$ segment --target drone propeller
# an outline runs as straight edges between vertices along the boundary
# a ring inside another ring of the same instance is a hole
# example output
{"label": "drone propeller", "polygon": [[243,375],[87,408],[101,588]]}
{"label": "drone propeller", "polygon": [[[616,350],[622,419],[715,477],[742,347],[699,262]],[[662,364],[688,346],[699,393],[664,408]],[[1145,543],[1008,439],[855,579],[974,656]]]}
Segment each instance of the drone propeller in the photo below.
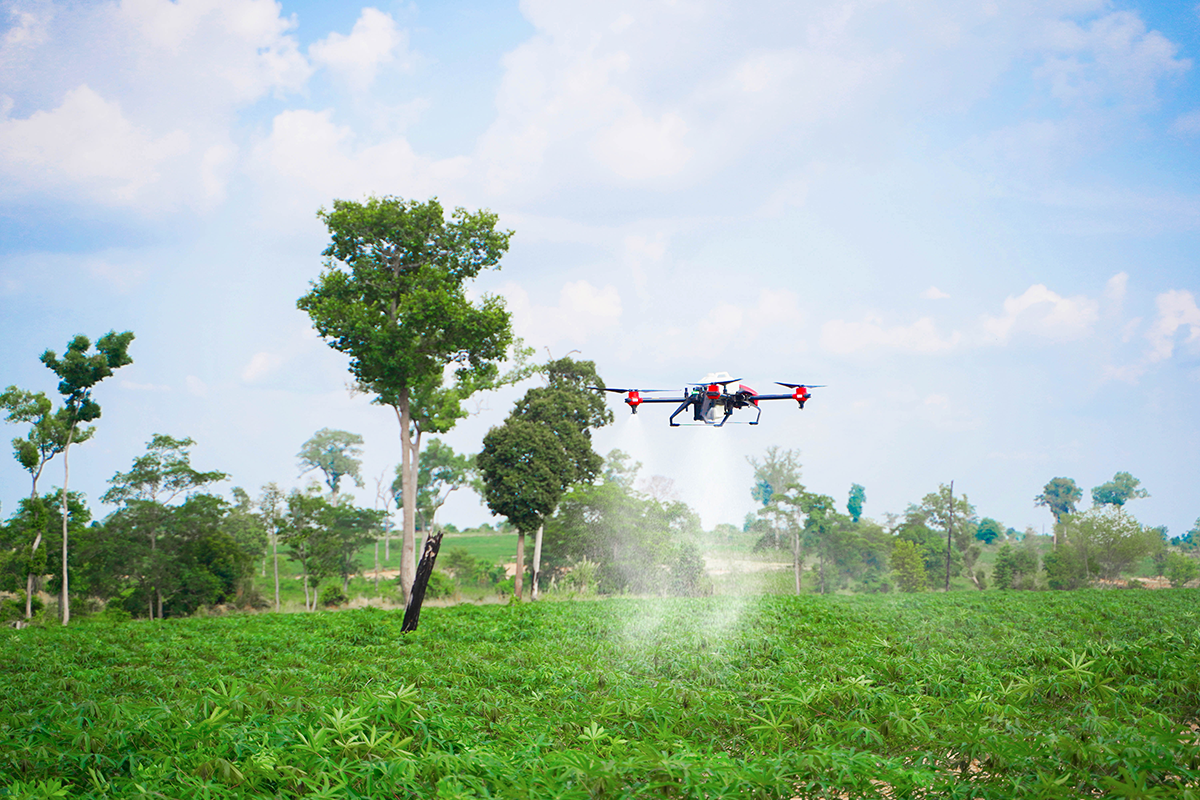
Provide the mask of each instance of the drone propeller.
{"label": "drone propeller", "polygon": [[782,382],[775,382],[779,385],[794,389],[799,388],[826,388],[825,385],[803,384],[786,383]]}
{"label": "drone propeller", "polygon": [[659,392],[670,391],[672,390],[658,389],[632,389],[608,387],[589,386],[587,388],[599,391],[605,391],[618,393],[641,392]]}
{"label": "drone propeller", "polygon": [[726,386],[731,383],[741,381],[741,378],[730,378],[725,380],[716,380],[704,381],[687,384],[689,386],[704,386],[715,385]]}

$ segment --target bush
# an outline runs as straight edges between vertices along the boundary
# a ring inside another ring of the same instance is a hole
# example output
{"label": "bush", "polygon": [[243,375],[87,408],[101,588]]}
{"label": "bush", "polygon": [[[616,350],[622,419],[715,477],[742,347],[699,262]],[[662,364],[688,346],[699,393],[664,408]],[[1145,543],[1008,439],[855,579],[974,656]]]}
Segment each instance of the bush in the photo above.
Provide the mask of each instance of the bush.
{"label": "bush", "polygon": [[435,569],[431,574],[426,588],[425,599],[440,599],[454,596],[457,589],[455,582],[446,573]]}
{"label": "bush", "polygon": [[1200,564],[1196,560],[1177,552],[1168,552],[1165,557],[1164,570],[1165,575],[1173,587],[1178,588],[1200,576]]}
{"label": "bush", "polygon": [[341,586],[335,583],[325,586],[321,591],[319,597],[319,602],[321,606],[328,608],[342,605],[348,602],[348,598],[343,591]]}
{"label": "bush", "polygon": [[[0,599],[0,622],[11,622],[24,618],[25,604],[25,595],[24,591],[18,591],[15,597]],[[31,607],[34,617],[43,609],[43,601],[36,595],[32,599]]]}

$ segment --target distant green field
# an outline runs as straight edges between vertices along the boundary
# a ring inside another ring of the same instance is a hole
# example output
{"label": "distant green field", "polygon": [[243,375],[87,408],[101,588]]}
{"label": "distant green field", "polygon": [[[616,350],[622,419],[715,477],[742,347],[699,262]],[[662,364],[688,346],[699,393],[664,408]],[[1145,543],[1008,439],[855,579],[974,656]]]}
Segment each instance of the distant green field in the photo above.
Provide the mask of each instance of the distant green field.
{"label": "distant green field", "polygon": [[400,635],[401,613],[372,610],[76,625],[0,631],[0,796],[27,798],[343,798],[437,797],[560,798],[784,798],[853,797],[1073,798],[1086,797],[1193,798],[1200,796],[1200,590],[1106,591],[624,600],[427,608],[417,633]]}

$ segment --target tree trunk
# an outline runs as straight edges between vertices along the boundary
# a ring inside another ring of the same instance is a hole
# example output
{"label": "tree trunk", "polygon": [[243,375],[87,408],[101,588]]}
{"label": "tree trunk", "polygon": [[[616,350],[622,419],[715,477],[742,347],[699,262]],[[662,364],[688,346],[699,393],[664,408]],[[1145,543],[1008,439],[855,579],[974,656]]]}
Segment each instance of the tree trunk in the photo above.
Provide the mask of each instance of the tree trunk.
{"label": "tree trunk", "polygon": [[380,571],[379,548],[379,541],[377,536],[374,543],[374,559],[375,563],[374,586],[376,593],[378,596]]}
{"label": "tree trunk", "polygon": [[279,572],[278,549],[278,531],[275,531],[272,536],[272,547],[273,555],[275,599],[275,609],[276,613],[280,613],[280,591]]}
{"label": "tree trunk", "polygon": [[516,560],[516,569],[514,579],[514,597],[518,600],[522,599],[524,571],[524,543],[525,535],[524,531],[518,530],[518,542]]}
{"label": "tree trunk", "polygon": [[394,407],[400,423],[402,456],[401,467],[403,518],[403,527],[399,581],[406,608],[410,602],[412,585],[415,578],[415,540],[417,449],[419,437],[415,443],[412,435],[408,388],[401,390],[398,405]]}
{"label": "tree trunk", "polygon": [[68,493],[69,473],[68,458],[70,445],[73,438],[74,424],[69,429],[66,444],[63,449],[64,463],[64,482],[62,496],[62,576],[61,599],[61,615],[62,625],[68,625],[70,617],[68,574]]}
{"label": "tree trunk", "polygon": [[946,575],[945,578],[945,591],[949,592],[950,586],[951,556],[951,547],[953,528],[954,502],[953,497],[953,479],[950,483],[950,490],[949,495],[950,499],[949,508],[949,523],[947,527]]}
{"label": "tree trunk", "polygon": [[540,562],[541,558],[544,524],[540,524],[535,535],[534,549],[531,580],[531,600],[536,601],[539,597]]}
{"label": "tree trunk", "polygon": [[414,632],[418,627],[421,608],[427,585],[432,573],[442,538],[442,533],[437,533],[427,538],[423,547],[421,560],[417,568],[410,601],[406,607],[401,633]]}
{"label": "tree trunk", "polygon": [[825,566],[825,557],[824,552],[821,552],[820,557],[820,593],[824,596],[826,593]]}
{"label": "tree trunk", "polygon": [[799,532],[793,533],[793,561],[795,584],[795,591],[797,595],[801,595],[801,569],[800,546],[800,539]]}

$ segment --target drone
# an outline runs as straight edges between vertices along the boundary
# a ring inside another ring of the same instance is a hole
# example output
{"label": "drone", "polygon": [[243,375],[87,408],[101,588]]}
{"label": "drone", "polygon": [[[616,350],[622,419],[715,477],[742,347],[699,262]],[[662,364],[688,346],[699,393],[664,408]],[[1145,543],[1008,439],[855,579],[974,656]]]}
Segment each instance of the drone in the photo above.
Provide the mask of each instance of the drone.
{"label": "drone", "polygon": [[[802,410],[810,396],[809,388],[824,388],[820,385],[812,385],[775,382],[794,391],[784,394],[759,394],[749,387],[740,383],[741,378],[731,378],[728,373],[715,373],[707,376],[702,382],[691,384],[684,388],[681,396],[642,396],[648,393],[656,393],[672,390],[615,388],[592,386],[591,389],[625,394],[624,402],[629,406],[632,413],[636,414],[639,406],[644,403],[678,403],[677,407],[668,419],[670,427],[678,427],[682,425],[675,419],[690,406],[693,411],[693,422],[720,428],[729,420],[735,410],[750,407],[755,408],[756,416],[747,424],[758,425],[762,411],[759,402],[766,400],[795,400]],[[730,391],[729,384],[738,383],[737,391]],[[723,409],[718,418],[717,408]]]}

